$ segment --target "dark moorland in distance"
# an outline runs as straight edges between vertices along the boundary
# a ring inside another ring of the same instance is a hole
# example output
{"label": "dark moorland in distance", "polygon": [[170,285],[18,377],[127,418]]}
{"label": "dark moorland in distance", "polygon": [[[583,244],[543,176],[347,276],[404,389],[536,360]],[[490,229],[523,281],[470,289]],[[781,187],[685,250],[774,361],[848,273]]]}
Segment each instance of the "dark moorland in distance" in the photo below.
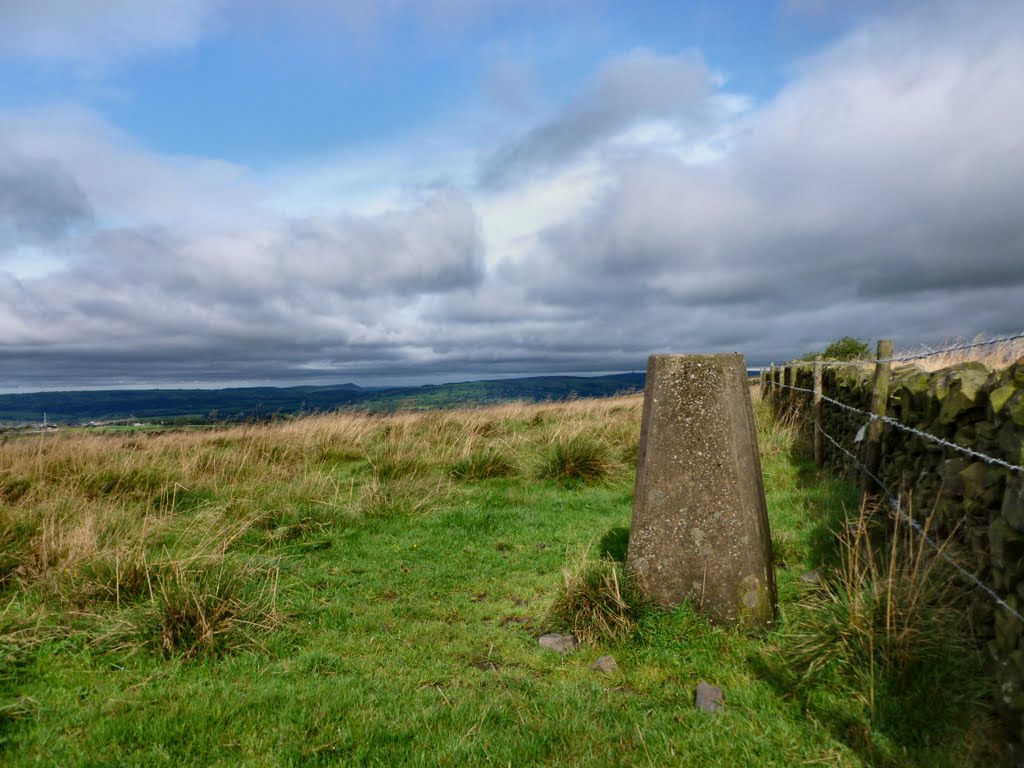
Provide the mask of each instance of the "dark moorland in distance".
{"label": "dark moorland in distance", "polygon": [[226,389],[179,389],[60,391],[19,394],[0,394],[0,423],[12,426],[43,423],[56,424],[82,425],[92,422],[107,424],[115,422],[185,424],[268,420],[279,416],[332,411],[343,408],[375,413],[484,405],[516,400],[535,402],[564,400],[576,397],[599,397],[641,390],[646,379],[643,372],[598,376],[543,376],[408,387],[364,388],[351,384],[320,386],[230,388]]}

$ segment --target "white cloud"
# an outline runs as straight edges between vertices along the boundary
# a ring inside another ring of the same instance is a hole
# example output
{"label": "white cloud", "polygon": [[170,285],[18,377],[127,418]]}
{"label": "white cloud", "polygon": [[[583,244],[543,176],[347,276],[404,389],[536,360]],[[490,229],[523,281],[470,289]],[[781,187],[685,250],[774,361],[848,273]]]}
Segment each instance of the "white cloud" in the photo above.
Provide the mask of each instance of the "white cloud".
{"label": "white cloud", "polygon": [[680,125],[697,126],[707,118],[708,94],[713,79],[699,55],[692,53],[666,57],[642,48],[612,59],[603,66],[589,90],[567,108],[499,148],[481,170],[481,180],[484,186],[498,187],[534,174],[556,171],[561,166],[576,159],[595,144],[628,130],[641,120],[660,117],[673,117]]}
{"label": "white cloud", "polygon": [[[806,65],[773,100],[757,107],[720,90],[698,59],[639,54],[610,61],[578,99],[521,134],[503,185],[433,184],[435,171],[451,168],[455,182],[475,176],[464,133],[452,138],[453,151],[427,143],[394,155],[385,147],[367,156],[289,169],[271,180],[214,160],[154,156],[81,109],[0,115],[0,144],[19,170],[5,208],[9,228],[43,229],[74,262],[47,275],[0,269],[0,349],[18,381],[45,383],[63,370],[85,382],[108,376],[169,380],[382,374],[630,369],[650,352],[742,350],[755,362],[801,353],[847,333],[915,342],[981,331],[1018,330],[1024,295],[1024,227],[1018,211],[1024,191],[1024,10],[1006,2],[985,15],[917,8],[874,19]],[[84,205],[45,206],[62,199],[32,189],[79,189],[95,221],[94,231],[74,216]],[[21,235],[10,264],[24,263],[36,246]],[[49,186],[44,170],[56,168],[69,185]],[[387,156],[379,171],[401,182],[377,184],[372,169]],[[267,190],[287,177],[277,200]]]}
{"label": "white cloud", "polygon": [[221,160],[180,156],[162,156],[145,150],[93,113],[77,107],[51,107],[19,112],[0,112],[0,143],[5,158],[16,158],[20,164],[42,164],[53,172],[58,171],[67,178],[60,186],[70,194],[73,189],[83,197],[82,207],[91,207],[100,225],[151,224],[174,227],[200,227],[245,217],[259,218],[264,192],[244,168]]}
{"label": "white cloud", "polygon": [[199,39],[213,20],[223,0],[77,0],[5,0],[0,5],[0,55],[24,55],[61,58],[103,58],[153,49],[171,49],[191,46]]}
{"label": "white cloud", "polygon": [[4,0],[0,5],[0,56],[23,56],[104,63],[145,53],[187,48],[234,25],[265,24],[279,31],[293,25],[306,34],[325,30],[346,35],[348,44],[366,45],[382,35],[388,26],[412,20],[423,34],[453,40],[500,11],[531,6],[550,11],[552,3],[571,3],[575,0]]}

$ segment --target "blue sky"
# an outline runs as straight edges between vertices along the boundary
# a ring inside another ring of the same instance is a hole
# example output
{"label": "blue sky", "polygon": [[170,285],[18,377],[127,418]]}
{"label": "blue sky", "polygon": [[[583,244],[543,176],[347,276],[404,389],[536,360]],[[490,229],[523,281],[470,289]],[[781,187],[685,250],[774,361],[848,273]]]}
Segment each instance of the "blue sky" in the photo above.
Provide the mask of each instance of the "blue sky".
{"label": "blue sky", "polygon": [[609,2],[582,0],[8,0],[0,5],[0,351],[5,389],[182,384],[429,381],[521,373],[631,370],[655,352],[742,351],[753,365],[819,348],[837,336],[893,337],[905,345],[1020,329],[1024,282],[1024,226],[1018,213],[1024,187],[1024,11],[1018,2],[780,0],[776,2]]}

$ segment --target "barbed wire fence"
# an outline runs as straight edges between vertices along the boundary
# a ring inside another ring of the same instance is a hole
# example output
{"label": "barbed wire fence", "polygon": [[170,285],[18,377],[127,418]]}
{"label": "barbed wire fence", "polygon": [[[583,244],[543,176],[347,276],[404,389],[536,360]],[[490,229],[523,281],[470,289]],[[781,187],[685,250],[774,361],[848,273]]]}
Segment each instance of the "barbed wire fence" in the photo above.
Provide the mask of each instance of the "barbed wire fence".
{"label": "barbed wire fence", "polygon": [[924,352],[891,357],[843,361],[822,361],[822,366],[828,368],[843,367],[859,365],[869,365],[911,362],[954,353],[1001,344],[1008,344],[1015,341],[1024,340],[1024,332],[1014,334],[981,341],[966,342],[934,350],[930,349]]}
{"label": "barbed wire fence", "polygon": [[[773,364],[768,382],[770,387],[810,396],[815,406],[815,414],[812,421],[815,438],[819,435],[836,449],[855,472],[869,479],[877,492],[887,501],[894,519],[909,526],[942,559],[968,582],[1018,621],[1024,624],[1024,616],[977,576],[948,553],[945,546],[936,542],[919,522],[904,510],[900,494],[893,491],[879,476],[878,467],[871,468],[851,450],[823,428],[819,403],[825,403],[866,419],[854,440],[859,443],[872,423],[889,426],[931,443],[1024,476],[1024,467],[907,425],[885,414],[885,400],[881,400],[881,411],[867,411],[823,394],[821,369],[866,364],[876,366],[875,390],[879,389],[877,372],[884,366],[914,361],[1024,339],[1024,332],[1016,334],[952,346],[919,354],[897,356],[878,354],[875,360],[849,361],[808,361],[792,364],[789,368],[814,366],[814,389],[796,386],[794,374],[790,373],[791,383],[776,379],[776,370]],[[816,462],[821,463],[820,449],[816,449]]]}

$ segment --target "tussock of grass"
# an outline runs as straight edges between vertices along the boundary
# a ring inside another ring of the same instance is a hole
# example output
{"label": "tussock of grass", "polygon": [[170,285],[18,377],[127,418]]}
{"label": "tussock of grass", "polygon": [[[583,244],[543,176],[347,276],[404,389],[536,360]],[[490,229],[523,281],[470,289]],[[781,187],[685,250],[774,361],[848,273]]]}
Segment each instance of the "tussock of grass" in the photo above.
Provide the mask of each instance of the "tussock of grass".
{"label": "tussock of grass", "polygon": [[30,478],[7,475],[0,474],[0,502],[5,502],[11,504],[16,504],[27,495],[32,486],[32,482]]}
{"label": "tussock of grass", "polygon": [[798,537],[793,533],[784,529],[772,530],[772,557],[776,567],[784,567],[798,565],[803,561],[803,555]]}
{"label": "tussock of grass", "polygon": [[600,556],[621,563],[625,563],[627,557],[630,531],[628,527],[624,526],[615,526],[606,532],[602,537],[599,543],[599,548]]}
{"label": "tussock of grass", "polygon": [[13,509],[0,508],[0,591],[27,566],[30,559],[29,543],[37,534],[37,522],[20,515]]}
{"label": "tussock of grass", "polygon": [[[887,534],[889,525],[862,506],[860,514],[840,535],[841,564],[791,614],[780,648],[794,692],[812,703],[825,691],[847,697],[847,704],[855,702],[848,716],[891,738],[895,745],[903,748],[924,746],[939,723],[953,729],[965,714],[982,712],[988,692],[978,655],[965,632],[963,589],[951,571],[907,525],[896,521],[895,530],[880,543],[876,539]],[[883,753],[878,757],[884,765],[888,759]]]}
{"label": "tussock of grass", "polygon": [[[688,605],[664,612],[636,603],[623,579],[642,398],[634,397],[374,416],[351,413],[324,414],[282,423],[134,438],[117,435],[50,435],[0,444],[0,607],[0,708],[0,762],[77,764],[85,753],[119,764],[411,764],[430,757],[443,764],[677,764],[680,759],[725,765],[968,765],[981,763],[957,723],[921,723],[915,748],[892,725],[895,710],[912,705],[898,681],[923,675],[911,631],[896,648],[909,661],[890,675],[875,658],[874,716],[869,718],[863,678],[845,673],[867,658],[833,630],[842,617],[796,577],[807,567],[818,567],[854,489],[819,477],[801,458],[795,431],[758,416],[766,488],[779,562],[782,626],[757,637],[711,625]],[[561,627],[594,644],[613,643],[621,673],[607,679],[590,669],[596,648],[561,657],[537,648],[536,633]],[[692,711],[692,687],[699,678],[726,686],[727,712],[713,721]],[[563,573],[564,554],[597,539],[595,558],[582,558]],[[961,719],[984,733],[985,715],[965,704]],[[803,672],[825,651],[854,661],[820,660],[807,678]],[[939,659],[930,666],[941,677],[952,663]],[[799,640],[800,632],[832,641]]]}
{"label": "tussock of grass", "polygon": [[433,484],[411,481],[395,480],[384,482],[375,477],[362,486],[354,509],[357,514],[369,518],[389,518],[425,514],[435,509],[442,503],[449,493],[448,487],[440,482]]}
{"label": "tussock of grass", "polygon": [[110,603],[117,604],[133,602],[148,596],[152,598],[152,582],[155,577],[158,581],[161,575],[155,571],[158,567],[146,562],[144,552],[137,551],[133,553],[116,552],[98,556],[83,563],[74,574],[69,573],[63,585],[66,601],[70,604],[83,605],[97,603]]}
{"label": "tussock of grass", "polygon": [[151,645],[156,646],[166,657],[179,656],[187,659],[203,656],[217,656],[248,643],[257,631],[270,631],[279,621],[276,603],[276,573],[270,584],[254,590],[252,584],[254,575],[259,575],[250,565],[242,566],[224,560],[214,563],[175,563],[159,580],[153,602],[143,621]]}
{"label": "tussock of grass", "polygon": [[753,387],[750,392],[755,405],[754,411],[755,425],[758,435],[759,451],[762,460],[769,460],[777,456],[786,455],[801,451],[806,446],[800,430],[800,413],[793,411],[781,413],[769,406],[768,402],[762,399],[761,387]]}
{"label": "tussock of grass", "polygon": [[549,479],[568,484],[595,482],[604,479],[610,472],[611,467],[607,446],[598,440],[582,434],[569,437],[561,437],[555,440],[546,452],[539,473],[541,479]]}
{"label": "tussock of grass", "polygon": [[157,468],[152,466],[141,466],[128,464],[124,466],[100,467],[93,472],[81,478],[79,488],[83,495],[91,499],[106,497],[113,499],[131,499],[149,497],[171,484],[169,478]]}
{"label": "tussock of grass", "polygon": [[630,591],[628,600],[623,566],[611,558],[593,559],[586,553],[564,571],[564,583],[549,611],[549,622],[573,633],[583,642],[598,643],[613,643],[627,638],[636,629],[636,620],[642,601],[637,593]]}
{"label": "tussock of grass", "polygon": [[40,614],[24,615],[15,610],[15,600],[11,599],[0,611],[0,748],[2,748],[5,727],[20,719],[30,716],[35,709],[35,703],[30,697],[18,695],[16,687],[19,679],[32,662],[39,647],[50,638],[50,631],[43,627]]}
{"label": "tussock of grass", "polygon": [[516,473],[516,467],[512,459],[503,452],[493,449],[485,449],[453,462],[449,468],[449,472],[452,477],[459,480],[469,481],[493,478],[508,477]]}
{"label": "tussock of grass", "polygon": [[202,488],[188,488],[174,481],[169,487],[165,486],[151,497],[151,506],[157,513],[184,513],[193,512],[215,502],[215,495],[212,491]]}

